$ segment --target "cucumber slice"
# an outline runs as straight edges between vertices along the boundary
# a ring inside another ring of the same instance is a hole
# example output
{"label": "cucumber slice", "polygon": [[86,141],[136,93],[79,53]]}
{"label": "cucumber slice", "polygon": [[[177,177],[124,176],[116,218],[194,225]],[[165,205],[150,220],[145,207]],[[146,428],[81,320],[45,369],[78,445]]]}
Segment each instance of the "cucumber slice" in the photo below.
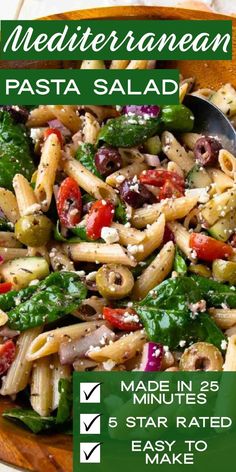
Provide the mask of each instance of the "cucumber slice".
{"label": "cucumber slice", "polygon": [[24,257],[3,263],[0,268],[0,275],[4,281],[12,283],[14,289],[19,290],[28,286],[30,282],[36,279],[39,280],[43,279],[49,275],[49,266],[47,262],[44,258],[40,257]]}
{"label": "cucumber slice", "polygon": [[224,217],[218,220],[208,231],[210,235],[216,239],[217,239],[224,242],[228,240],[232,233],[236,232],[236,214],[235,210],[233,210],[230,212]]}
{"label": "cucumber slice", "polygon": [[198,165],[195,165],[190,171],[187,176],[187,183],[189,188],[199,188],[208,187],[212,184],[212,179],[204,168]]}
{"label": "cucumber slice", "polygon": [[204,207],[201,212],[201,217],[204,222],[206,222],[209,227],[213,226],[220,218],[224,218],[227,214],[236,208],[236,189],[231,189],[221,194],[214,196]]}

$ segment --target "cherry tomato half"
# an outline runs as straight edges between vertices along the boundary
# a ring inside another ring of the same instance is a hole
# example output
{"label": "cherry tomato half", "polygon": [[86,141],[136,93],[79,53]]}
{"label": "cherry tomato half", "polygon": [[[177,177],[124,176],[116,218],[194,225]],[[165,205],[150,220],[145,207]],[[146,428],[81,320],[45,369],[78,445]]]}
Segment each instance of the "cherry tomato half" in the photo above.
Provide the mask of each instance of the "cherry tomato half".
{"label": "cherry tomato half", "polygon": [[12,288],[12,283],[10,282],[2,282],[4,283],[0,283],[0,294],[3,294],[9,292]]}
{"label": "cherry tomato half", "polygon": [[15,357],[16,348],[14,342],[11,340],[7,340],[4,344],[0,344],[0,375],[4,374],[9,368],[13,361]]}
{"label": "cherry tomato half", "polygon": [[212,261],[216,259],[226,259],[233,254],[233,250],[231,246],[206,235],[198,233],[191,233],[190,237],[190,241],[189,243],[191,248],[196,251],[197,257],[203,260],[208,261]]}
{"label": "cherry tomato half", "polygon": [[106,320],[115,328],[124,331],[134,331],[142,328],[142,325],[138,319],[138,316],[135,311],[129,308],[121,308],[113,309],[108,307],[104,307],[103,310],[103,315]]}
{"label": "cherry tomato half", "polygon": [[81,218],[82,210],[82,199],[80,189],[76,181],[70,177],[67,177],[62,183],[59,189],[57,197],[57,209],[59,217],[61,224],[68,228],[72,228],[76,226],[80,222]]}
{"label": "cherry tomato half", "polygon": [[46,140],[51,134],[55,134],[58,138],[59,141],[61,145],[62,148],[63,144],[63,137],[60,131],[56,128],[47,128],[44,132],[44,139]]}
{"label": "cherry tomato half", "polygon": [[103,227],[110,227],[114,216],[114,205],[110,201],[102,200],[97,200],[91,207],[87,218],[86,225],[86,230],[87,234],[90,238],[95,240],[101,238],[101,231]]}
{"label": "cherry tomato half", "polygon": [[150,185],[158,187],[163,187],[167,181],[172,183],[174,185],[181,188],[184,188],[185,184],[184,179],[175,172],[168,171],[164,169],[150,169],[152,170],[147,170],[142,172],[139,178],[140,182],[144,184]]}

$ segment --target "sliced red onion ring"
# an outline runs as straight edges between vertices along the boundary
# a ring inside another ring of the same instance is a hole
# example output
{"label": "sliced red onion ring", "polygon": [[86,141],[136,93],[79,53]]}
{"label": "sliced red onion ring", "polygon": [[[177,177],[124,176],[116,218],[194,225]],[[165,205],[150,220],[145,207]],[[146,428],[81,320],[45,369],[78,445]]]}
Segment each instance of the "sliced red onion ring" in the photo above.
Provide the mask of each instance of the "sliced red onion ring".
{"label": "sliced red onion ring", "polygon": [[4,258],[0,255],[0,263],[1,265],[4,261]]}
{"label": "sliced red onion ring", "polygon": [[124,114],[128,114],[130,113],[138,115],[148,115],[152,118],[156,118],[159,114],[160,110],[160,107],[156,105],[127,105],[122,108],[123,115]]}
{"label": "sliced red onion ring", "polygon": [[48,122],[48,123],[51,128],[57,129],[61,132],[64,137],[71,136],[71,134],[70,130],[63,125],[59,120],[55,119]]}
{"label": "sliced red onion ring", "polygon": [[145,162],[151,167],[160,167],[161,165],[159,157],[157,155],[147,154],[143,154]]}
{"label": "sliced red onion ring", "polygon": [[60,361],[62,365],[67,364],[72,364],[75,360],[77,358],[85,357],[87,352],[94,347],[94,348],[103,346],[115,339],[115,333],[105,325],[102,326],[89,335],[85,336],[84,338],[76,339],[70,342],[62,343],[59,349],[59,355]]}
{"label": "sliced red onion ring", "polygon": [[161,369],[161,365],[164,352],[163,346],[161,344],[152,342],[147,342],[144,346],[141,361],[140,366],[138,370],[143,371],[149,372],[160,371]]}

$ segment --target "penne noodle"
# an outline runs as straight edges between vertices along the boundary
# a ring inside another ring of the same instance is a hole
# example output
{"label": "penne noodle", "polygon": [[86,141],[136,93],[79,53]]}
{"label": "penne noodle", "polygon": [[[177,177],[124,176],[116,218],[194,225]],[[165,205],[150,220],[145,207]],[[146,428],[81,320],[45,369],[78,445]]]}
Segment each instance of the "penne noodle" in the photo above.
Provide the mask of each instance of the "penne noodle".
{"label": "penne noodle", "polygon": [[149,291],[156,287],[158,285],[167,277],[171,270],[173,265],[175,253],[175,247],[172,240],[164,245],[160,252],[147,268],[143,272],[140,276],[136,281],[133,288],[132,297],[136,300],[143,299],[147,295]]}
{"label": "penne noodle", "polygon": [[52,393],[53,395],[52,386],[52,367],[51,369],[52,358],[50,355],[49,357],[43,358],[36,360],[33,364],[32,376],[31,381],[31,389],[30,402],[33,409],[35,411],[41,416],[47,417],[51,414],[52,410]]}
{"label": "penne noodle", "polygon": [[15,174],[13,181],[13,185],[15,193],[20,214],[20,216],[24,216],[33,214],[39,212],[41,209],[41,205],[37,201],[34,191],[27,180],[24,176],[20,174]]}
{"label": "penne noodle", "polygon": [[228,345],[226,353],[224,366],[223,369],[225,371],[236,371],[236,333],[229,338]]}
{"label": "penne noodle", "polygon": [[131,60],[127,67],[125,68],[128,69],[147,69],[148,65],[148,62],[150,61],[144,60]]}
{"label": "penne noodle", "polygon": [[177,219],[182,219],[194,208],[198,201],[198,197],[194,196],[188,197],[187,196],[174,199],[167,199],[163,200],[159,203],[151,205],[135,210],[131,221],[134,227],[139,228],[144,228],[147,224],[151,224],[155,222],[160,214],[162,213],[165,215],[166,221],[171,221]]}
{"label": "penne noodle", "polygon": [[173,134],[167,131],[165,131],[162,135],[162,148],[168,159],[174,162],[179,165],[179,166],[185,173],[186,174],[191,170],[195,163],[195,162],[194,158],[189,155],[185,149],[176,139]]}
{"label": "penne noodle", "polygon": [[180,84],[179,91],[179,102],[181,103],[183,102],[186,95],[188,91],[188,83],[185,82],[185,83]]}
{"label": "penne noodle", "polygon": [[48,211],[52,200],[54,181],[55,183],[56,172],[60,161],[61,155],[61,146],[58,138],[56,134],[51,134],[46,140],[42,150],[42,153],[38,169],[36,182],[35,189],[35,194],[38,202],[41,206],[43,211]]}
{"label": "penne noodle", "polygon": [[136,356],[142,349],[146,341],[146,335],[143,329],[123,336],[118,340],[104,347],[99,350],[89,351],[88,357],[95,361],[102,362],[108,360],[108,359],[113,361],[117,364],[120,364]]}
{"label": "penne noodle", "polygon": [[128,67],[129,61],[130,60],[112,60],[110,65],[110,69],[126,69],[127,65]]}
{"label": "penne noodle", "polygon": [[27,249],[11,247],[0,247],[0,256],[3,258],[4,262],[18,258],[25,257],[29,254],[28,253]]}
{"label": "penne noodle", "polygon": [[100,321],[95,321],[80,323],[55,329],[41,334],[31,343],[27,352],[27,360],[32,361],[58,352],[60,344],[71,339],[75,339],[83,337],[88,334],[100,327],[104,322],[104,320]]}
{"label": "penne noodle", "polygon": [[10,191],[6,189],[0,187],[0,207],[2,211],[6,217],[11,223],[15,224],[20,217],[19,209],[15,195]]}
{"label": "penne noodle", "polygon": [[48,122],[54,119],[56,117],[55,116],[52,110],[49,106],[45,105],[42,105],[37,108],[33,109],[30,113],[27,123],[27,126],[31,128],[35,127],[48,126]]}
{"label": "penne noodle", "polygon": [[219,159],[218,157],[220,167],[223,172],[229,177],[234,180],[235,180],[236,172],[236,159],[231,153],[224,149],[221,149],[219,152]]}
{"label": "penne noodle", "polygon": [[105,64],[103,60],[83,60],[81,65],[80,69],[105,69]]}
{"label": "penne noodle", "polygon": [[196,262],[196,258],[194,254],[194,251],[189,247],[190,234],[182,224],[173,221],[168,223],[168,226],[174,235],[175,241],[177,245],[181,250],[188,258],[191,262]]}
{"label": "penne noodle", "polygon": [[27,256],[34,257],[43,257],[50,265],[50,259],[47,248],[44,246],[40,246],[42,247],[28,247],[27,254]]}
{"label": "penne noodle", "polygon": [[140,175],[142,171],[146,170],[148,168],[146,164],[143,162],[135,162],[113,173],[106,178],[106,183],[112,187],[119,187],[120,184],[126,179],[131,179],[136,176]]}
{"label": "penne noodle", "polygon": [[63,245],[63,247],[70,258],[75,262],[83,261],[85,262],[108,263],[121,264],[133,267],[137,266],[136,265],[136,261],[123,247],[118,244],[114,244],[92,243],[83,242],[77,244]]}
{"label": "penne noodle", "polygon": [[175,172],[177,174],[181,177],[184,177],[184,173],[182,169],[180,167],[176,162],[170,161],[167,166],[167,170],[171,172]]}
{"label": "penne noodle", "polygon": [[62,122],[63,125],[67,128],[74,134],[81,128],[82,123],[80,118],[74,109],[74,107],[69,106],[49,105],[50,109],[58,120]]}
{"label": "penne noodle", "polygon": [[221,193],[234,186],[234,181],[227,175],[219,169],[215,168],[208,168],[208,174],[211,178],[214,184],[214,187],[217,193]]}
{"label": "penne noodle", "polygon": [[4,326],[7,322],[8,320],[8,316],[4,311],[0,309],[0,327]]}
{"label": "penne noodle", "polygon": [[202,209],[200,213],[200,216],[203,222],[210,226],[211,226],[222,217],[225,217],[225,215],[236,208],[236,189],[231,189],[223,193],[218,195],[218,194],[213,197]]}
{"label": "penne noodle", "polygon": [[17,341],[16,348],[16,355],[14,360],[7,372],[7,374],[3,377],[2,382],[2,386],[0,392],[1,395],[13,395],[25,389],[29,381],[32,367],[32,361],[28,360],[26,357],[29,347],[34,340],[39,335],[42,330],[42,327],[37,327],[25,331],[21,333]]}
{"label": "penne noodle", "polygon": [[236,309],[227,309],[211,308],[210,307],[209,312],[218,326],[222,329],[224,330],[230,328],[234,325],[236,324]]}
{"label": "penne noodle", "polygon": [[135,255],[135,257],[137,261],[142,261],[146,259],[149,255],[159,247],[163,240],[164,233],[165,227],[165,218],[164,214],[161,214],[158,218],[156,222],[151,225],[144,231],[145,235],[145,238],[141,245],[142,249],[138,251]]}
{"label": "penne noodle", "polygon": [[57,408],[58,408],[60,396],[59,387],[59,383],[60,379],[70,379],[71,377],[71,366],[67,365],[61,365],[57,354],[56,354],[52,356],[52,368],[53,366],[52,373],[52,411],[53,411]]}
{"label": "penne noodle", "polygon": [[131,244],[140,244],[145,238],[145,232],[140,231],[135,228],[130,227],[126,227],[126,226],[119,223],[112,223],[111,227],[112,227],[117,230],[119,237],[119,243],[122,245],[127,246]]}
{"label": "penne noodle", "polygon": [[16,238],[14,234],[14,233],[2,231],[0,231],[0,247],[11,248],[21,248],[22,246],[22,245]]}
{"label": "penne noodle", "polygon": [[98,133],[99,135],[100,126],[96,118],[90,113],[85,113],[84,125],[83,130],[84,140],[86,143],[95,144],[97,141]]}
{"label": "penne noodle", "polygon": [[108,185],[88,170],[78,161],[74,159],[70,159],[72,160],[67,160],[63,162],[63,169],[68,175],[76,180],[79,186],[83,188],[87,192],[93,196],[97,199],[110,199],[112,202],[117,203],[118,199],[116,192]]}

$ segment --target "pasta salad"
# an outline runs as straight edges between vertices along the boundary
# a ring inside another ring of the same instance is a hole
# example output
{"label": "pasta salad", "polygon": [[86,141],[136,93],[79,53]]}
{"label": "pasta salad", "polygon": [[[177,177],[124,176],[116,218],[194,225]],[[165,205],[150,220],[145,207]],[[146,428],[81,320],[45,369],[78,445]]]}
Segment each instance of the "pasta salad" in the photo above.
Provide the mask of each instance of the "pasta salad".
{"label": "pasta salad", "polygon": [[[27,409],[13,409],[3,414],[8,418],[18,418],[36,432],[69,423],[71,415],[71,376],[73,371],[130,370],[149,371],[236,371],[236,189],[235,184],[236,158],[223,147],[216,137],[194,134],[194,115],[184,104],[169,106],[133,106],[117,107],[79,106],[0,107],[0,313],[0,355],[1,395],[27,399]],[[236,115],[236,91],[228,84],[217,91],[201,90],[194,92],[212,100],[233,122]],[[193,84],[192,79],[181,81],[180,94],[181,103]]]}

